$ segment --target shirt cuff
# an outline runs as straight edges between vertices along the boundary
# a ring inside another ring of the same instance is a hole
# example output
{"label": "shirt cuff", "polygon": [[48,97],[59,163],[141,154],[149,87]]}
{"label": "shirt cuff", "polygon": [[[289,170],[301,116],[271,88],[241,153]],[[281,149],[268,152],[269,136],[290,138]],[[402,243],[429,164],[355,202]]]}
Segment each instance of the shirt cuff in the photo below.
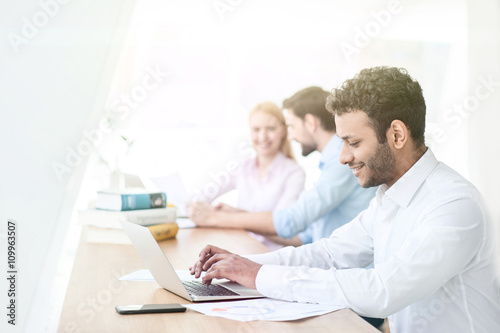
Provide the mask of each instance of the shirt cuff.
{"label": "shirt cuff", "polygon": [[277,235],[283,238],[291,238],[294,236],[290,227],[287,222],[288,217],[285,209],[281,209],[279,210],[275,210],[272,212],[273,224]]}
{"label": "shirt cuff", "polygon": [[298,234],[298,236],[302,242],[302,245],[308,244],[313,242],[312,231],[311,229],[312,225],[311,225],[304,231]]}
{"label": "shirt cuff", "polygon": [[259,270],[256,279],[256,289],[263,295],[267,297],[283,300],[293,301],[292,299],[288,299],[290,295],[286,295],[287,282],[282,279],[287,276],[286,271],[290,268],[285,266],[271,265],[263,265]]}

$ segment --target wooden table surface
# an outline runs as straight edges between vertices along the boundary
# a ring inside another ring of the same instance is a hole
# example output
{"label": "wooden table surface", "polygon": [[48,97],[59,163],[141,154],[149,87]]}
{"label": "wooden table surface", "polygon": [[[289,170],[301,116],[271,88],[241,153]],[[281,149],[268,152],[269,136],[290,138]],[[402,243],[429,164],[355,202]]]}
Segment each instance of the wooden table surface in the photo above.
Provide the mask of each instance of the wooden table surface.
{"label": "wooden table surface", "polygon": [[[285,322],[273,322],[263,321],[241,322],[215,317],[210,317],[189,309],[184,313],[125,315],[120,315],[115,310],[115,305],[167,303],[189,304],[188,301],[169,292],[162,288],[155,282],[133,281],[119,281],[119,278],[129,273],[146,268],[135,249],[132,245],[87,243],[84,230],[78,249],[59,324],[58,332],[217,332],[277,332],[379,332],[352,311],[345,309],[324,315],[300,320]],[[201,228],[179,230],[176,239],[159,242],[175,269],[187,269],[196,259],[203,245],[212,244],[236,253],[250,254],[267,252],[267,248],[242,230],[228,230]]]}

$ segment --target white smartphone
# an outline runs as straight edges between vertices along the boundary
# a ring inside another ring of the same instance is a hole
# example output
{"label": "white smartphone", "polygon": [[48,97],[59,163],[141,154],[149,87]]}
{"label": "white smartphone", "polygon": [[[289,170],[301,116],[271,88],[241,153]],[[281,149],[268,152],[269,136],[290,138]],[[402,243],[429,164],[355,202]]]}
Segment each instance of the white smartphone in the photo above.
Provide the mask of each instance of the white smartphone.
{"label": "white smartphone", "polygon": [[179,304],[175,303],[173,304],[152,304],[136,305],[132,305],[116,306],[115,308],[118,313],[123,314],[130,314],[153,313],[166,313],[181,312],[185,312],[186,308]]}

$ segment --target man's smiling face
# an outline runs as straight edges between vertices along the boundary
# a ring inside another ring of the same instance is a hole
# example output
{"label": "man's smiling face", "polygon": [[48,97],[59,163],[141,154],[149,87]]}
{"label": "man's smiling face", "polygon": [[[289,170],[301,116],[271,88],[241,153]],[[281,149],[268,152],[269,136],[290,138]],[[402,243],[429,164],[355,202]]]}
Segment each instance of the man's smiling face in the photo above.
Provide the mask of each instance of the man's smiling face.
{"label": "man's smiling face", "polygon": [[381,144],[378,142],[376,134],[365,112],[358,111],[345,113],[340,116],[335,116],[337,131],[337,135],[343,140],[343,144],[340,156],[340,162],[347,165],[351,168],[353,173],[358,179],[359,184],[365,188],[386,184],[389,188],[396,180],[396,159],[392,150],[388,142]]}

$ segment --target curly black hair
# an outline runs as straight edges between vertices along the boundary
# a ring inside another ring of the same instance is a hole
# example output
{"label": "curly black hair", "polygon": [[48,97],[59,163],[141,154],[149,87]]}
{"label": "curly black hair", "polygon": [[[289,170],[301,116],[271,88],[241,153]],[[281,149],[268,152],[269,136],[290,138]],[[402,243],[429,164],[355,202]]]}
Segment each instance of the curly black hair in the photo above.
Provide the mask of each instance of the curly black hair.
{"label": "curly black hair", "polygon": [[333,89],[331,95],[327,97],[326,108],[334,115],[340,116],[345,113],[356,111],[362,111],[366,113],[376,133],[378,142],[382,144],[387,141],[386,134],[393,120],[400,120],[406,125],[415,144],[419,147],[426,144],[424,139],[426,107],[420,84],[409,75],[405,69],[393,67],[381,66],[361,70],[358,74],[351,79],[345,81],[339,88]]}

